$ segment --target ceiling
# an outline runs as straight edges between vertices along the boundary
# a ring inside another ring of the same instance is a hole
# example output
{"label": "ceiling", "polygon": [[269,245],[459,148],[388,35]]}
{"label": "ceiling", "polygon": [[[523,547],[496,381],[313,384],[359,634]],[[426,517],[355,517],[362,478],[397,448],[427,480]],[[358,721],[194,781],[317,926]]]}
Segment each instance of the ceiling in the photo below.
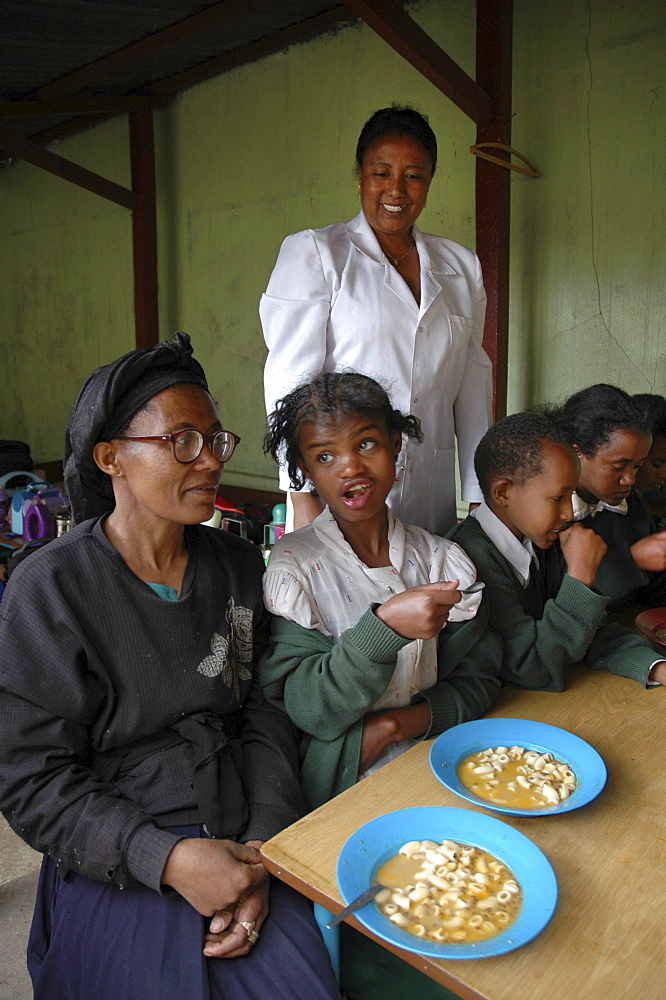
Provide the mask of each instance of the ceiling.
{"label": "ceiling", "polygon": [[212,3],[181,0],[2,0],[0,7],[0,122],[15,134],[42,144],[89,126],[115,113],[162,105],[178,91],[224,71],[357,20],[350,8],[333,0],[224,0]]}

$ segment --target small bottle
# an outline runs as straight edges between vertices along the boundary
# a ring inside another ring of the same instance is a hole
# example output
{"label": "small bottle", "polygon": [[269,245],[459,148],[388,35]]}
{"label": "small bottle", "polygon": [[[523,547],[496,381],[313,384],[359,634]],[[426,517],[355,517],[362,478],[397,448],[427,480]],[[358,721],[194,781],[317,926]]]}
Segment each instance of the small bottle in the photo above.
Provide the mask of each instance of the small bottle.
{"label": "small bottle", "polygon": [[272,508],[271,523],[271,544],[274,544],[285,533],[286,511],[286,504],[282,503],[278,503]]}
{"label": "small bottle", "polygon": [[279,503],[274,506],[271,515],[271,519],[270,523],[264,525],[264,534],[262,550],[264,561],[267,565],[273,545],[285,533],[286,507],[285,503]]}
{"label": "small bottle", "polygon": [[71,529],[71,515],[67,511],[55,513],[55,534],[57,538]]}

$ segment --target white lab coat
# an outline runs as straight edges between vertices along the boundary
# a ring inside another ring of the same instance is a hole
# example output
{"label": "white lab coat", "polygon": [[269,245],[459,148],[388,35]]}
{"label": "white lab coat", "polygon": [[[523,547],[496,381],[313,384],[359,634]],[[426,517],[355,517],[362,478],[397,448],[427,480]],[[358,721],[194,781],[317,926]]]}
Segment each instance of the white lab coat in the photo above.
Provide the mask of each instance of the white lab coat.
{"label": "white lab coat", "polygon": [[[265,394],[268,413],[277,399],[317,372],[352,368],[377,379],[388,389],[394,407],[420,417],[425,442],[405,441],[397,463],[397,481],[387,500],[395,517],[441,535],[456,522],[454,462],[456,436],[463,501],[482,501],[473,466],[474,449],[491,422],[492,385],[490,360],[481,346],[486,299],[477,255],[457,243],[412,229],[420,259],[421,299],[420,308],[403,278],[387,261],[362,211],[352,222],[294,233],[284,240],[259,311],[269,353],[265,369]],[[290,489],[285,470],[281,470],[281,488]]]}

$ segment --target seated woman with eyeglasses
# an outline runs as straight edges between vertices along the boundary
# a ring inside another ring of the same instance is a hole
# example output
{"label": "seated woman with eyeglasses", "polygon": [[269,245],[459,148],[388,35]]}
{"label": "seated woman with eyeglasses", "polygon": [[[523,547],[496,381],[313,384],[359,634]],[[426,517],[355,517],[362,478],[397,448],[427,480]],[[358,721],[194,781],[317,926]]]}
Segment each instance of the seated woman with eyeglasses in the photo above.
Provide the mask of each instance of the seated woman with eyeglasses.
{"label": "seated woman with eyeglasses", "polygon": [[223,428],[186,334],[178,333],[172,343],[133,352],[91,374],[79,392],[65,432],[65,478],[77,526],[26,560],[12,575],[0,609],[0,805],[13,830],[44,855],[28,950],[35,1000],[266,1000],[327,1000],[340,994],[308,901],[279,882],[271,887],[257,848],[303,812],[293,732],[289,719],[266,702],[254,677],[255,665],[267,642],[267,616],[262,604],[260,551],[236,536],[200,525],[212,515],[220,474],[240,438]]}

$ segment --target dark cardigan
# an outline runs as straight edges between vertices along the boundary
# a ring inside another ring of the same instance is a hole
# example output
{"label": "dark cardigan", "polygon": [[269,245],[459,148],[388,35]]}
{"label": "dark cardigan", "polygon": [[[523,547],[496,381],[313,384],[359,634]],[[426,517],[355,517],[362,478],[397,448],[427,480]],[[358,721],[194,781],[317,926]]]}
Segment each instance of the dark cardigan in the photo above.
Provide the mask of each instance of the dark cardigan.
{"label": "dark cardigan", "polygon": [[236,840],[266,839],[297,818],[303,808],[293,727],[287,718],[267,703],[253,675],[256,661],[266,645],[268,620],[261,593],[262,561],[258,549],[230,534],[197,525],[185,528],[189,556],[180,599],[166,602],[134,575],[106,538],[98,521],[86,521],[30,557],[12,574],[0,608],[0,806],[13,829],[35,849],[49,854],[62,868],[123,886],[137,880],[157,890],[167,855],[178,838],[160,827],[173,824],[159,818],[181,810],[195,810],[192,744],[181,739],[142,758],[129,774],[108,783],[92,769],[95,757],[151,740],[180,720],[202,713],[239,722],[238,746],[242,756],[242,784],[247,810],[246,828],[233,831]]}
{"label": "dark cardigan", "polygon": [[638,603],[654,607],[666,605],[666,572],[650,572],[642,570],[635,562],[630,547],[636,542],[663,528],[652,518],[647,504],[639,492],[633,489],[627,501],[628,507],[627,515],[623,515],[604,509],[592,516],[585,517],[580,523],[587,528],[592,528],[606,542],[607,550],[598,568],[595,580],[595,589],[609,597],[608,609],[612,610]]}

